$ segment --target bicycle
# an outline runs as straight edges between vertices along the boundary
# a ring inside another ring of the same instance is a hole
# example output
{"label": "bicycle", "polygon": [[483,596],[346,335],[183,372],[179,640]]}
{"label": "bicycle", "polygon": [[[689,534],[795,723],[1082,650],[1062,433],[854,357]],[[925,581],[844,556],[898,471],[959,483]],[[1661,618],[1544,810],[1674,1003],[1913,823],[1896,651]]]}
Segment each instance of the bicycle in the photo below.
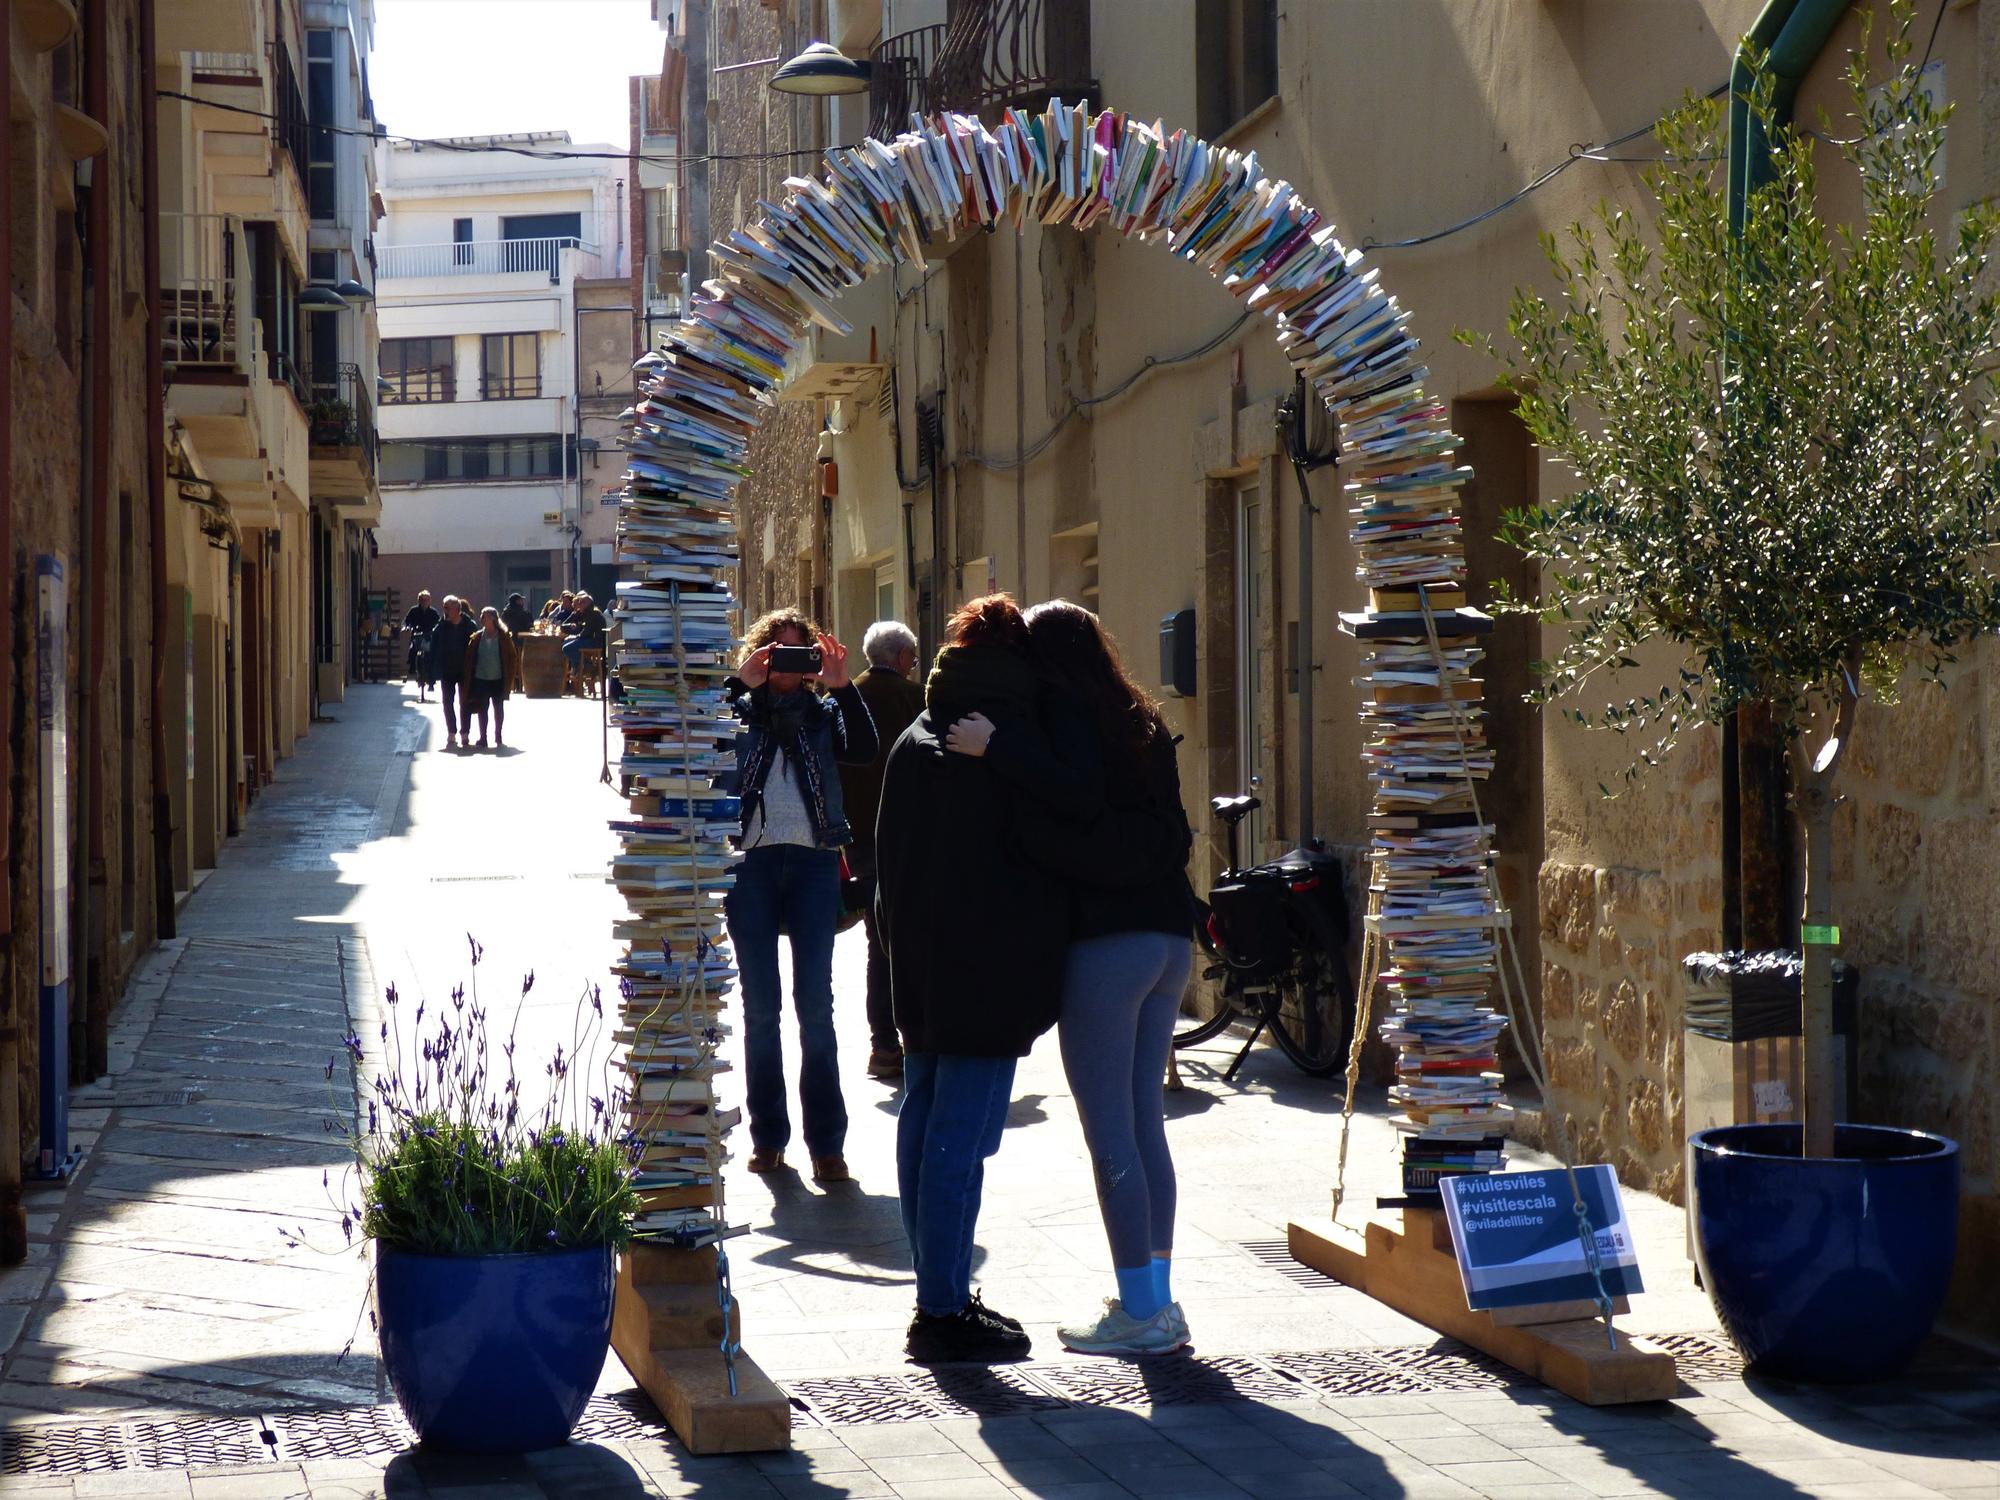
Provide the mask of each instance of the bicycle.
{"label": "bicycle", "polygon": [[1227,827],[1228,863],[1204,902],[1197,898],[1197,938],[1212,962],[1202,977],[1221,981],[1222,1003],[1215,1015],[1175,1034],[1172,1045],[1180,1050],[1212,1040],[1240,1018],[1254,1023],[1248,1039],[1223,1076],[1232,1081],[1267,1028],[1286,1056],[1310,1077],[1329,1077],[1344,1068],[1356,1015],[1356,985],[1342,956],[1349,928],[1341,864],[1317,839],[1269,863],[1242,868],[1239,848],[1241,823],[1262,804],[1255,795],[1213,798],[1210,806]]}

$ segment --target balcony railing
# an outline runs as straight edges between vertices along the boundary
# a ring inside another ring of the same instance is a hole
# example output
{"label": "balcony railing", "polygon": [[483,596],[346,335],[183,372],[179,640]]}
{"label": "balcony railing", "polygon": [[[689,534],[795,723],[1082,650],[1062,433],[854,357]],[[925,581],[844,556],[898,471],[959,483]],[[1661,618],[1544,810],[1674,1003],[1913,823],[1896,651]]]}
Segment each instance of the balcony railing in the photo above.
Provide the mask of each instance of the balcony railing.
{"label": "balcony railing", "polygon": [[[560,281],[563,251],[575,251],[595,259],[596,248],[575,237],[546,238],[387,246],[380,247],[380,274],[384,279],[543,273],[552,284]],[[593,268],[579,265],[579,273]]]}
{"label": "balcony railing", "polygon": [[1066,0],[952,0],[945,38],[928,78],[928,107],[993,117],[1005,108],[1038,109],[1053,95],[1072,101],[1097,98],[1098,88],[1090,73],[1089,6]]}
{"label": "balcony railing", "polygon": [[303,196],[309,164],[310,126],[304,99],[289,52],[285,46],[278,44],[273,49],[275,60],[273,106],[276,112],[275,137],[278,145],[290,159]]}
{"label": "balcony railing", "polygon": [[247,330],[251,323],[249,279],[245,271],[246,254],[242,220],[233,215],[161,213],[161,241],[163,358],[169,368],[188,367],[249,373]]}
{"label": "balcony railing", "polygon": [[870,90],[870,135],[887,141],[906,128],[912,113],[929,114],[929,79],[945,39],[946,25],[939,24],[918,28],[886,39],[873,51]]}
{"label": "balcony railing", "polygon": [[369,397],[358,364],[346,361],[336,366],[331,378],[321,378],[317,372],[310,382],[307,409],[312,447],[359,448],[364,452],[364,467],[373,470],[375,459],[375,434]]}

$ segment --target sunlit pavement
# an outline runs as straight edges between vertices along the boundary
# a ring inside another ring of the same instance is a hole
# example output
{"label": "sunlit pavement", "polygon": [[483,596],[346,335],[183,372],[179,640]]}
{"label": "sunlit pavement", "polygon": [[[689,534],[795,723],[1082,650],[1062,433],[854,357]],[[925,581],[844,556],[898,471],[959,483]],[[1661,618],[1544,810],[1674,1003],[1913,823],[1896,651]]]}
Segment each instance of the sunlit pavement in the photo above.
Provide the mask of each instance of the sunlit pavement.
{"label": "sunlit pavement", "polygon": [[[900,1360],[912,1289],[893,1189],[893,1087],[866,1079],[859,931],[841,938],[836,979],[855,1183],[821,1188],[791,1172],[760,1180],[733,1168],[728,1211],[751,1231],[729,1243],[750,1353],[796,1397],[795,1452],[754,1458],[689,1459],[635,1398],[614,1355],[578,1443],[504,1462],[404,1452],[372,1351],[365,1259],[344,1249],[336,1214],[345,1154],[326,1122],[352,1107],[343,1066],[326,1071],[351,1029],[379,1056],[384,986],[396,983],[406,1047],[416,1002],[447,1005],[454,985],[474,982],[499,1031],[519,1011],[524,1088],[535,1089],[553,1047],[576,1050],[579,995],[605,981],[618,898],[603,880],[618,797],[603,781],[597,703],[513,700],[507,752],[444,752],[440,713],[394,685],[355,688],[282,768],[185,912],[181,937],[149,961],[118,1013],[112,1077],[77,1095],[73,1124],[86,1161],[71,1185],[32,1196],[32,1260],[0,1277],[0,1492],[185,1496],[550,1495],[1048,1497],[1741,1495],[2000,1496],[2000,1378],[1973,1356],[1947,1349],[1895,1390],[1815,1391],[1741,1381],[1687,1272],[1679,1210],[1636,1195],[1629,1202],[1650,1287],[1623,1326],[1680,1338],[1683,1397],[1654,1407],[1591,1410],[1509,1377],[1366,1297],[1305,1274],[1276,1251],[1288,1219],[1326,1216],[1340,1125],[1337,1093],[1261,1045],[1234,1084],[1219,1077],[1238,1044],[1222,1040],[1181,1061],[1186,1089],[1168,1099],[1181,1191],[1176,1284],[1195,1333],[1195,1354],[1137,1366],[1065,1356],[1052,1332],[1114,1290],[1073,1110],[1051,1040],[1021,1068],[1008,1139],[990,1168],[976,1277],[989,1302],[1029,1325],[1035,1355],[1012,1370],[927,1377]],[[1350,1203],[1368,1204],[1393,1176],[1392,1135],[1366,1099],[1350,1147]]]}

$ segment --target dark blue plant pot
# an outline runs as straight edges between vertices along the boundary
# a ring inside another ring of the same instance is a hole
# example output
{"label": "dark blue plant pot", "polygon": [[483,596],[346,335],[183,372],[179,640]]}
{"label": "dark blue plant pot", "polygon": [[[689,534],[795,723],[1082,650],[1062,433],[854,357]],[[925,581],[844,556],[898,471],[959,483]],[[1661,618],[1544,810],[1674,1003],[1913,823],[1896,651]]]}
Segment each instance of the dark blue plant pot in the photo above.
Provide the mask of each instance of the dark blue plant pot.
{"label": "dark blue plant pot", "polygon": [[415,1254],[376,1244],[376,1289],[381,1353],[386,1372],[405,1417],[422,1442],[468,1452],[523,1452],[562,1445],[597,1384],[609,1345],[615,1277],[613,1252],[607,1247],[548,1253],[456,1257]]}
{"label": "dark blue plant pot", "polygon": [[1712,1301],[1749,1367],[1757,1373],[1815,1382],[1858,1382],[1888,1379],[1903,1370],[1929,1333],[1946,1297],[1955,1258],[1960,1158],[1955,1141],[1916,1130],[1839,1124],[1834,1157],[1802,1160],[1798,1124],[1752,1124],[1709,1129],[1690,1138],[1698,1265]]}

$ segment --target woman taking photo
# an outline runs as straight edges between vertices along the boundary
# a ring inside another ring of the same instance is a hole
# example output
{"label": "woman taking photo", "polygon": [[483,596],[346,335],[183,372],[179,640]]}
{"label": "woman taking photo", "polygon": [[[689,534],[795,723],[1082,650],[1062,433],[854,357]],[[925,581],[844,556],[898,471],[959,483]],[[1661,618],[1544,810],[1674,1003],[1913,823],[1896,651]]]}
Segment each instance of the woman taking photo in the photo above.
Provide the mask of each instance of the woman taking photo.
{"label": "woman taking photo", "polygon": [[[848,679],[846,649],[798,610],[780,609],[755,620],[746,634],[747,653],[727,689],[739,724],[736,779],[742,817],[742,851],[724,909],[740,977],[752,1173],[782,1171],[791,1133],[781,1027],[780,932],[789,937],[800,1052],[801,1129],[817,1182],[849,1181],[843,1146],[848,1122],[839,1079],[833,1012],[832,959],[839,912],[840,848],[851,841],[836,765],[871,763],[879,744],[866,704]],[[816,647],[818,662],[793,660]]]}
{"label": "woman taking photo", "polygon": [[1106,773],[1103,809],[1093,820],[1033,817],[1029,846],[1070,891],[1070,934],[1062,986],[1059,1033],[1062,1058],[1089,1150],[1119,1293],[1095,1323],[1059,1328],[1060,1341],[1076,1352],[1115,1355],[1167,1354],[1188,1343],[1188,1327],[1169,1285],[1177,1188],[1164,1125],[1163,1084],[1174,1024],[1191,966],[1192,908],[1185,870],[1193,838],[1182,807],[1174,737],[1151,698],[1130,679],[1095,614],[1064,600],[1038,605],[1025,616],[1032,650],[1043,673],[1082,706],[1096,731]]}
{"label": "woman taking photo", "polygon": [[985,1162],[1001,1144],[1017,1062],[1056,1020],[1069,923],[1067,891],[1032,864],[1024,842],[1026,808],[1087,822],[1101,797],[1090,729],[1065,713],[1028,660],[1026,626],[1012,599],[996,594],[969,602],[954,615],[925,692],[925,708],[887,757],[876,835],[878,923],[888,955],[895,1019],[904,1045],[904,1094],[898,1120],[898,1168],[902,1213],[914,1263],[917,1308],[906,1341],[915,1362],[997,1362],[1025,1357],[1031,1344],[1019,1323],[986,1307],[970,1288],[971,1268]]}

